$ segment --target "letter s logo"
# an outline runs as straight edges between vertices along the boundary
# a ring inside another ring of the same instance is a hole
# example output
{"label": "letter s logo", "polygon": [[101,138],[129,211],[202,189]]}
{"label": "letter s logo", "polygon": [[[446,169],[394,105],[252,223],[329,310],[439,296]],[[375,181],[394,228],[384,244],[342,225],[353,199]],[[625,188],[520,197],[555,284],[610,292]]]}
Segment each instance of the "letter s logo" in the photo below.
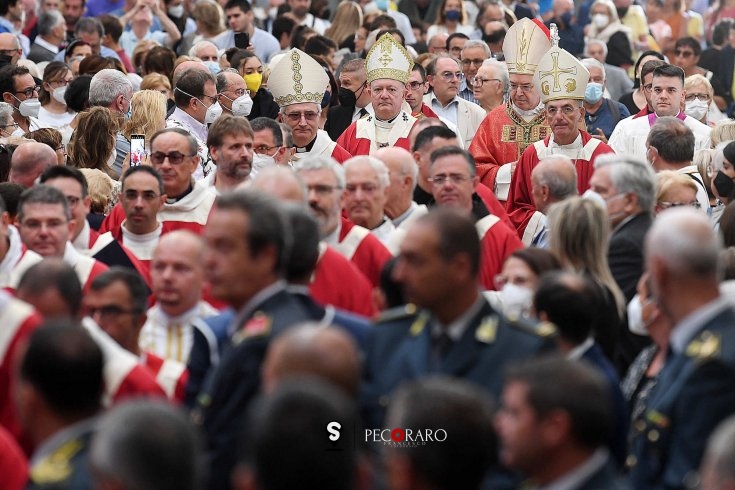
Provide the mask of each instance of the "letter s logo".
{"label": "letter s logo", "polygon": [[340,437],[340,433],[339,429],[341,429],[341,425],[338,421],[333,421],[327,424],[327,431],[330,435],[329,434],[329,439],[333,442],[337,442]]}

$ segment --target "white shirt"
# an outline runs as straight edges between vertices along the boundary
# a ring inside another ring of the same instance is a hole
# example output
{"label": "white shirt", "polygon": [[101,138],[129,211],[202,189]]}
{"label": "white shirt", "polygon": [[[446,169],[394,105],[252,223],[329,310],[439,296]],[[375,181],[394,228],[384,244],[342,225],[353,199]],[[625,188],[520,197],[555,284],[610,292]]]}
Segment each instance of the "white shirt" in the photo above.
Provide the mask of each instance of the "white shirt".
{"label": "white shirt", "polygon": [[122,241],[123,245],[135,255],[135,257],[141,260],[152,260],[153,253],[157,245],[161,235],[162,229],[162,225],[159,221],[157,228],[152,232],[144,234],[135,234],[129,231],[125,226],[126,222],[121,223]]}
{"label": "white shirt", "polygon": [[[619,121],[609,140],[609,146],[619,155],[625,155],[645,159],[646,157],[646,142],[651,126],[648,116],[639,117],[634,119],[632,115],[631,117]],[[686,116],[683,121],[685,125],[691,129],[695,137],[695,151],[700,149],[709,148],[711,144],[710,138],[711,128],[703,124],[692,117]]]}
{"label": "white shirt", "polygon": [[66,112],[59,114],[51,113],[45,107],[40,107],[37,120],[40,127],[58,129],[69,125],[76,115],[76,112]]}
{"label": "white shirt", "polygon": [[50,51],[55,54],[56,54],[60,51],[59,50],[58,46],[50,43],[41,37],[42,36],[37,36],[34,41],[34,43]]}

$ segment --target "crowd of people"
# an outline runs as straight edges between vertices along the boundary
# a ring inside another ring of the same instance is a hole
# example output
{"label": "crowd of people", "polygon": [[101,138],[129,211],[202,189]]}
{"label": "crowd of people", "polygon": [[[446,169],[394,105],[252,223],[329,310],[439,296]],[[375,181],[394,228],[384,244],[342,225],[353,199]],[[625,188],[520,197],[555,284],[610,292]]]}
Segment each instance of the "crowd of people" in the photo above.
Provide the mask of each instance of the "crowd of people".
{"label": "crowd of people", "polygon": [[735,3],[670,0],[541,0],[537,2],[496,0],[271,0],[268,4],[238,0],[39,0],[38,4],[0,0],[0,485],[2,489],[374,489],[723,490],[735,488],[735,124],[734,112]]}

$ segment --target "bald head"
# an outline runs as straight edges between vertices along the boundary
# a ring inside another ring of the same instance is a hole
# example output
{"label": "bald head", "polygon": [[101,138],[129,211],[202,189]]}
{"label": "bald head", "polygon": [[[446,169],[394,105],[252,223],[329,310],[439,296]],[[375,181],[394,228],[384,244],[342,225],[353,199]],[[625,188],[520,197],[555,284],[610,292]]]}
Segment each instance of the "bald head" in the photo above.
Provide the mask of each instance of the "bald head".
{"label": "bald head", "polygon": [[209,73],[208,67],[200,60],[188,60],[180,63],[174,68],[173,77],[174,86],[176,85],[179,79],[184,72],[190,69],[198,70],[203,71]]}
{"label": "bald head", "polygon": [[350,337],[337,327],[325,328],[317,324],[311,323],[293,327],[274,341],[268,351],[263,368],[263,383],[266,391],[270,392],[283,380],[290,377],[315,376],[323,379],[342,389],[350,396],[356,397],[359,383],[359,357],[357,349]]}
{"label": "bald head", "polygon": [[259,172],[250,184],[250,188],[257,189],[273,196],[282,201],[290,202],[303,203],[307,203],[307,194],[305,186],[303,182],[295,172],[288,167],[278,166],[264,168]]}
{"label": "bald head", "polygon": [[387,147],[377,151],[372,155],[384,162],[389,171],[390,179],[390,183],[387,189],[387,200],[384,209],[387,216],[392,219],[401,215],[407,211],[410,207],[413,199],[413,193],[417,182],[418,174],[418,167],[411,153],[404,149],[399,147]]}
{"label": "bald head", "polygon": [[542,159],[532,172],[532,191],[536,207],[540,212],[545,213],[550,205],[561,200],[577,195],[577,175],[575,167],[571,159],[562,155],[556,155]]}
{"label": "bald head", "polygon": [[204,270],[203,263],[204,243],[201,237],[187,230],[178,230],[162,235],[152,257],[150,272],[152,289],[162,310],[169,316],[178,316],[194,308],[201,298],[204,282]]}
{"label": "bald head", "polygon": [[21,144],[14,152],[11,159],[11,167],[9,177],[10,182],[17,183],[27,188],[32,187],[36,179],[42,174],[45,169],[58,163],[57,155],[51,147],[45,144],[33,141]]}

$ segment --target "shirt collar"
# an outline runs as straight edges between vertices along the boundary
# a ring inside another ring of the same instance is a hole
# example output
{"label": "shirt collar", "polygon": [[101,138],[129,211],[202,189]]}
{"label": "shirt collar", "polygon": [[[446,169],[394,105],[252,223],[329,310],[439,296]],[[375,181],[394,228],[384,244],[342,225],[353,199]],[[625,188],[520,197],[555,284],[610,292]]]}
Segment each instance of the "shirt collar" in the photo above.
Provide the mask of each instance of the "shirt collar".
{"label": "shirt collar", "polygon": [[676,353],[683,353],[688,343],[697,333],[699,329],[725,309],[729,307],[729,303],[723,295],[694,311],[681,320],[673,329],[670,338],[670,343],[672,350]]}
{"label": "shirt collar", "polygon": [[432,335],[436,337],[440,336],[444,331],[454,343],[461,339],[469,325],[470,320],[480,311],[485,301],[483,295],[478,294],[478,297],[471,307],[467,310],[459,317],[449,324],[445,326],[439,323],[438,319],[434,318],[432,324]]}
{"label": "shirt collar", "polygon": [[44,39],[40,36],[36,36],[34,43],[56,54],[60,51],[57,45],[54,45],[50,43]]}

